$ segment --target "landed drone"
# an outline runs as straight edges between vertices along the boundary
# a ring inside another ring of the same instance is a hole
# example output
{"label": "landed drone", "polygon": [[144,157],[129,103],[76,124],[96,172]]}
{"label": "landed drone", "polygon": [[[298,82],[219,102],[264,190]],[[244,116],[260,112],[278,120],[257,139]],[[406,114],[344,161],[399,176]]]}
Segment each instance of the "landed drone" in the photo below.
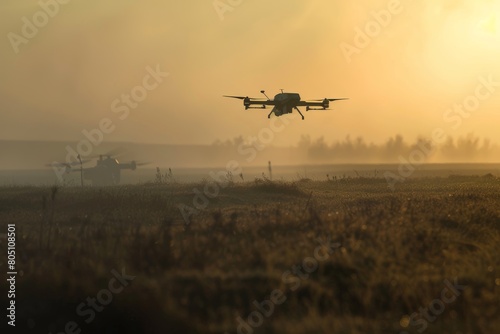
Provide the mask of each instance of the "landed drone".
{"label": "landed drone", "polygon": [[64,169],[65,173],[80,172],[82,184],[83,187],[83,179],[89,180],[93,186],[103,186],[116,185],[120,183],[122,170],[135,170],[140,166],[145,165],[149,163],[144,163],[133,161],[126,163],[119,162],[111,153],[107,153],[98,156],[95,167],[83,167],[84,164],[91,160],[81,160],[79,157],[79,162],[63,163],[55,162],[46,166],[56,169]]}

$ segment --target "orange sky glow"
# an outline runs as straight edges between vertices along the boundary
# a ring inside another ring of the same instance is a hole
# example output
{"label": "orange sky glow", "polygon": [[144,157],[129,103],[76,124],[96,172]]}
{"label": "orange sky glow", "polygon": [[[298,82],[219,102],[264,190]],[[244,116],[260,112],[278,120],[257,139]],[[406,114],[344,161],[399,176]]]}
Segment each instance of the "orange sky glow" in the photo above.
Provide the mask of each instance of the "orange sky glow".
{"label": "orange sky glow", "polygon": [[[36,2],[6,0],[1,3],[0,82],[1,105],[0,118],[0,139],[37,140],[81,140],[83,131],[98,127],[103,117],[113,122],[113,130],[105,134],[105,141],[187,144],[210,143],[240,136],[253,136],[270,124],[265,110],[245,110],[240,101],[221,98],[224,94],[260,97],[261,88],[272,96],[281,90],[300,93],[306,99],[349,97],[349,101],[333,102],[331,111],[309,111],[304,122],[298,118],[290,119],[284,131],[276,135],[274,145],[295,145],[303,134],[331,142],[352,136],[379,143],[399,133],[410,141],[420,136],[431,137],[436,127],[453,137],[464,136],[470,133],[500,144],[500,2],[485,0],[438,0],[434,1],[386,0],[332,1],[323,0],[229,1],[161,1],[157,0],[81,1],[44,0]],[[125,106],[122,97],[144,83],[145,77],[157,68],[168,75],[148,81],[147,96],[130,107],[125,118],[116,108]]]}

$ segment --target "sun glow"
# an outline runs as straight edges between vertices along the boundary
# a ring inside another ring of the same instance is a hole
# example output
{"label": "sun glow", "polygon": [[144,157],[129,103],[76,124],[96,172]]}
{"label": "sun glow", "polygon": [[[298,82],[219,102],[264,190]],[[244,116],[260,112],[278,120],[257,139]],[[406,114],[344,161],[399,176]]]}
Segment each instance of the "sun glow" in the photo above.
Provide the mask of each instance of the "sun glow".
{"label": "sun glow", "polygon": [[494,36],[497,36],[500,28],[500,23],[498,20],[496,15],[492,15],[488,18],[484,19],[479,22],[478,27],[480,30]]}
{"label": "sun glow", "polygon": [[496,41],[497,43],[496,47],[500,47],[500,44],[498,44],[500,35],[500,4],[496,3],[489,2],[489,5],[478,6],[476,10],[470,13],[471,17],[475,22],[474,32],[476,37],[486,42],[491,42]]}

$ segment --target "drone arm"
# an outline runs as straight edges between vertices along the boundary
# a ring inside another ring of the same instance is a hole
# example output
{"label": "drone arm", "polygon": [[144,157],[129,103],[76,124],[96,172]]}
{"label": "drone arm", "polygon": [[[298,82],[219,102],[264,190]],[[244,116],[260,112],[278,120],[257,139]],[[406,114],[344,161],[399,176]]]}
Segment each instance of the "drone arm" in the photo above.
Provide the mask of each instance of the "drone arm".
{"label": "drone arm", "polygon": [[322,107],[324,105],[323,101],[299,101],[301,102],[297,103],[297,106],[308,107]]}
{"label": "drone arm", "polygon": [[257,105],[274,106],[275,104],[275,102],[270,100],[255,100],[251,99],[247,101],[246,100],[246,104],[251,106],[252,105]]}
{"label": "drone arm", "polygon": [[135,170],[137,166],[136,165],[136,164],[132,162],[133,163],[120,163],[117,165],[118,169],[125,170]]}
{"label": "drone arm", "polygon": [[[275,102],[271,100],[267,100],[254,98],[239,96],[228,96],[224,95],[223,97],[224,97],[243,100],[243,104],[246,110],[247,109],[266,109],[266,106],[274,106]],[[254,107],[254,106],[258,106],[259,107]]]}
{"label": "drone arm", "polygon": [[345,98],[330,99],[326,98],[322,100],[301,101],[296,105],[299,106],[305,106],[307,111],[308,110],[325,110],[329,108],[331,102],[343,100],[348,100]]}

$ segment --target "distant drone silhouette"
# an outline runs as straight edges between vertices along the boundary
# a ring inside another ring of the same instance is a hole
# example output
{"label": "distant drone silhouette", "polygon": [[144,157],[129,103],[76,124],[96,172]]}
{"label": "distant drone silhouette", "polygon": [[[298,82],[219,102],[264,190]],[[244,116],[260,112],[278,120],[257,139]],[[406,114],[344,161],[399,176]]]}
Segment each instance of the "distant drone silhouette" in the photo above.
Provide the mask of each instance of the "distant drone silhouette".
{"label": "distant drone silhouette", "polygon": [[278,117],[282,115],[292,113],[293,109],[296,109],[304,121],[304,117],[298,107],[305,106],[307,111],[312,110],[328,110],[330,102],[342,100],[347,100],[347,98],[338,98],[332,99],[327,98],[323,99],[302,101],[300,95],[297,93],[285,93],[282,89],[280,94],[275,95],[274,99],[272,100],[266,95],[264,90],[260,91],[267,99],[267,100],[260,98],[252,98],[240,96],[228,96],[224,95],[223,97],[233,98],[243,100],[245,110],[250,109],[266,109],[266,106],[274,106],[268,117],[269,119],[273,113]]}
{"label": "distant drone silhouette", "polygon": [[[99,155],[95,166],[84,168],[82,165],[92,160],[81,160],[80,154],[78,157],[78,162],[62,163],[56,161],[46,166],[54,168],[60,168],[64,169],[65,173],[80,172],[81,176],[81,184],[84,185],[83,179],[89,180],[95,186],[105,186],[116,185],[120,183],[122,170],[135,170],[140,166],[147,165],[148,163],[132,161],[128,163],[121,163],[113,156],[117,154],[118,150],[112,150],[112,151]],[[79,165],[79,169],[73,169],[73,167]]]}

